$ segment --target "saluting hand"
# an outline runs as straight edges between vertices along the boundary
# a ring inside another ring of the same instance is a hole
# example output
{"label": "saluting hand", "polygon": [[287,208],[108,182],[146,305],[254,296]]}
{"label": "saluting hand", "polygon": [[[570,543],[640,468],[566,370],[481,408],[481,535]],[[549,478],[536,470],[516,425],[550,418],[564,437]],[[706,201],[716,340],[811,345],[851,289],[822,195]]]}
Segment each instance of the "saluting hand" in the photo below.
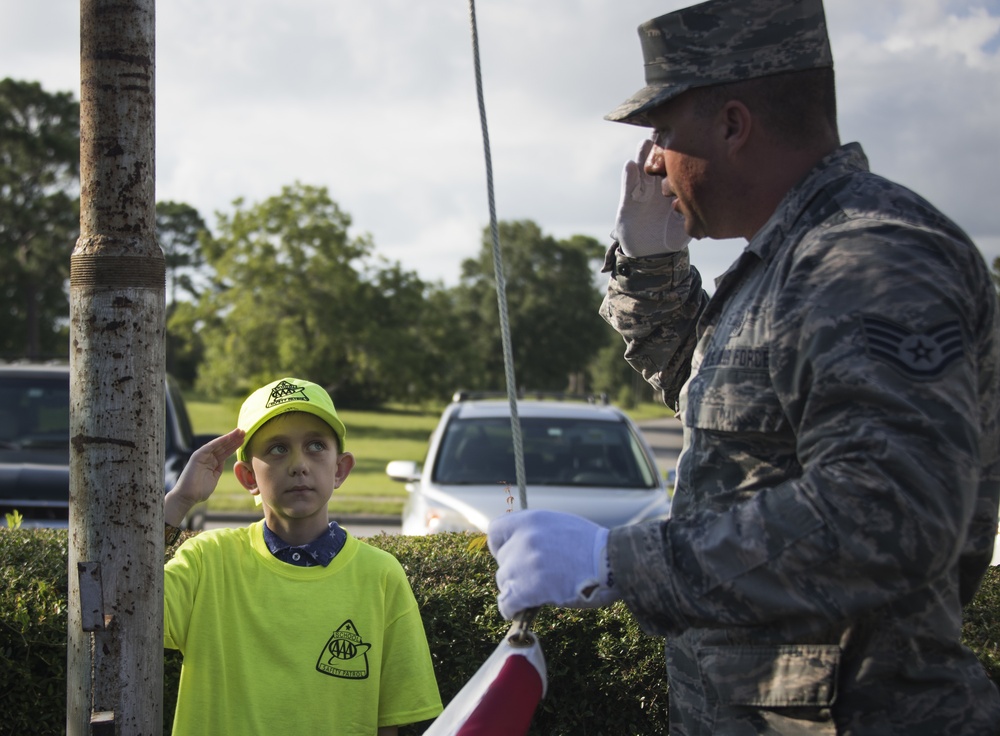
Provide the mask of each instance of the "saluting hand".
{"label": "saluting hand", "polygon": [[165,521],[174,525],[178,524],[192,506],[209,498],[214,491],[225,467],[225,462],[242,444],[245,432],[238,428],[208,442],[193,453],[175,485],[167,495],[165,501]]}
{"label": "saluting hand", "polygon": [[618,242],[622,252],[631,257],[661,255],[682,250],[691,240],[684,229],[684,217],[672,208],[673,198],[664,197],[661,185],[661,178],[645,172],[645,163],[653,146],[653,141],[648,138],[641,142],[634,160],[627,161],[623,168],[621,192],[614,230],[611,235]]}

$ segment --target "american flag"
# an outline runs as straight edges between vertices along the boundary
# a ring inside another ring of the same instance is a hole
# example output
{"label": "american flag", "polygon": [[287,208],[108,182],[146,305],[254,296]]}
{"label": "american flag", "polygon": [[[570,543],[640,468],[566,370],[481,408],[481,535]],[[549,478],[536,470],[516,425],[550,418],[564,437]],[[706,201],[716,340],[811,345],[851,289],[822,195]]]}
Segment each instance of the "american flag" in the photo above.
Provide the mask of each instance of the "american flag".
{"label": "american flag", "polygon": [[527,733],[536,708],[547,691],[547,672],[543,653],[536,635],[523,629],[516,621],[502,641],[486,661],[449,703],[443,712],[425,732],[423,736],[522,736]]}

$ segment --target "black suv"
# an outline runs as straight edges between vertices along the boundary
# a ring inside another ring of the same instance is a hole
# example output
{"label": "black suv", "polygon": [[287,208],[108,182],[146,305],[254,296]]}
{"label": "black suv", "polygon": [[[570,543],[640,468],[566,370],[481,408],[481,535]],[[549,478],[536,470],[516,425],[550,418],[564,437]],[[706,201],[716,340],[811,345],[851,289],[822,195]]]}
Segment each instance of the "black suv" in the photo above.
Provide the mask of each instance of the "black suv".
{"label": "black suv", "polygon": [[[23,517],[23,526],[65,527],[68,523],[69,492],[69,365],[14,363],[0,365],[0,526],[5,524],[5,514],[17,510]],[[165,492],[171,488],[194,450],[213,436],[194,436],[182,395],[173,379],[166,377],[166,408],[164,485]],[[185,521],[185,526],[199,530],[204,525],[204,510],[199,504]]]}

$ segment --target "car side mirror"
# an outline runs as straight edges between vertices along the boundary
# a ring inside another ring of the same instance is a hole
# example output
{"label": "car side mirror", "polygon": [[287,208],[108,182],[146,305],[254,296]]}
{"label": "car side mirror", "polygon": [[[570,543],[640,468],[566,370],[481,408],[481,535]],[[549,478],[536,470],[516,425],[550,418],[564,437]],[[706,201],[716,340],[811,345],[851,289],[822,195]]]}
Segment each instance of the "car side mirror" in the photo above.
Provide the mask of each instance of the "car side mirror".
{"label": "car side mirror", "polygon": [[386,474],[392,479],[399,482],[414,482],[419,480],[421,473],[419,465],[415,462],[398,460],[389,462],[386,467]]}

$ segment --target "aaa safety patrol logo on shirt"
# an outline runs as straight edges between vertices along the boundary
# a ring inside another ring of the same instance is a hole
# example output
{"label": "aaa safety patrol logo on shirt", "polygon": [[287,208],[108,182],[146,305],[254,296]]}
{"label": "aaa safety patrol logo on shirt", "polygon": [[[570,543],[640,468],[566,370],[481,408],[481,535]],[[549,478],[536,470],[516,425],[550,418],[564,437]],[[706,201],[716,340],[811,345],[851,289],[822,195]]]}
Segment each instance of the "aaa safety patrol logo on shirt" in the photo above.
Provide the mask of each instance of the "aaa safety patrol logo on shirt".
{"label": "aaa safety patrol logo on shirt", "polygon": [[335,677],[350,679],[366,679],[369,674],[367,652],[371,647],[371,643],[365,643],[351,620],[346,620],[330,637],[319,657],[316,668],[319,672]]}

